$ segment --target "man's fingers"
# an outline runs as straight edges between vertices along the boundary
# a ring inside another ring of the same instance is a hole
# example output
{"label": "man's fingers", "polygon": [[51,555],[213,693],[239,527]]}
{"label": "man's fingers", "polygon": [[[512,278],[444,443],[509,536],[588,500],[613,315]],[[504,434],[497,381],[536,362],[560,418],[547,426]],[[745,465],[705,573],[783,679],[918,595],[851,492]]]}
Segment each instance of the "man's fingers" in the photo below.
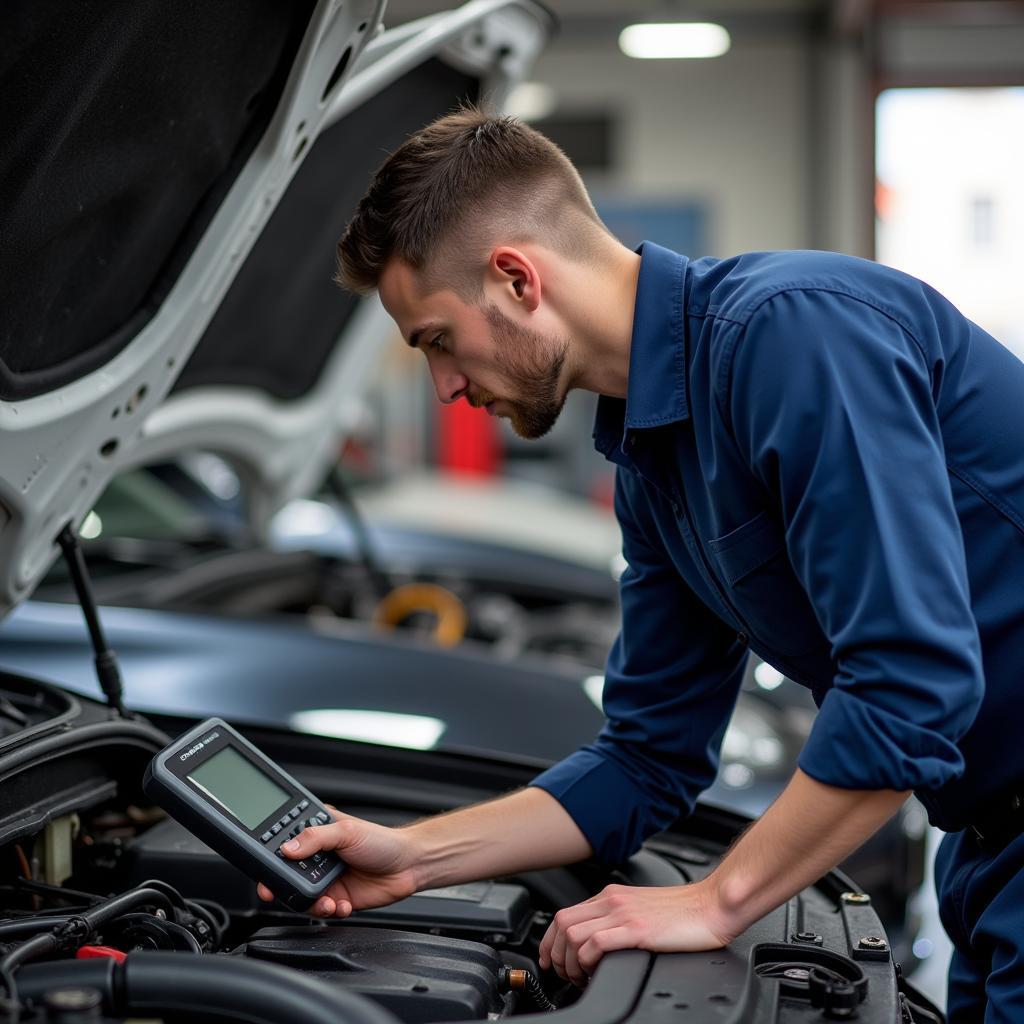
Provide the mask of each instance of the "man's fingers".
{"label": "man's fingers", "polygon": [[308,827],[293,839],[286,841],[281,848],[287,857],[294,859],[301,859],[311,854],[324,850],[335,850],[340,848],[344,840],[345,826],[340,821],[332,824]]}
{"label": "man's fingers", "polygon": [[571,938],[567,934],[567,939],[564,949],[563,971],[568,980],[581,989],[588,983],[588,977],[581,968],[578,958],[576,949]]}
{"label": "man's fingers", "polygon": [[559,929],[556,933],[549,954],[549,958],[551,966],[562,979],[567,980],[567,976],[565,972],[565,952],[566,938],[564,930]]}
{"label": "man's fingers", "polygon": [[329,917],[334,916],[336,909],[336,902],[327,895],[323,895],[309,908],[308,913],[318,917]]}
{"label": "man's fingers", "polygon": [[258,883],[257,888],[258,897],[265,902],[272,902],[275,898],[274,894],[264,885],[262,883]]}
{"label": "man's fingers", "polygon": [[335,899],[326,894],[318,899],[308,912],[319,917],[333,917],[344,918],[349,916],[352,912],[352,907],[349,901],[342,899]]}
{"label": "man's fingers", "polygon": [[[604,916],[607,911],[598,901],[601,894],[584,902],[562,910],[556,914],[542,940],[539,949],[539,962],[542,969],[563,964],[562,951],[564,947],[564,935],[567,929],[586,921],[598,919]],[[557,953],[554,949],[558,942]]]}
{"label": "man's fingers", "polygon": [[581,922],[567,928],[565,933],[566,941],[564,949],[564,968],[567,978],[579,987],[584,987],[588,980],[588,972],[579,959],[580,950],[594,934],[609,927],[609,921],[607,917],[600,917]]}
{"label": "man's fingers", "polygon": [[352,906],[351,897],[343,883],[335,882],[329,888],[309,909],[308,913],[320,917],[336,917],[341,918],[348,917],[352,912]]}
{"label": "man's fingers", "polygon": [[578,949],[577,957],[581,970],[588,975],[592,975],[598,963],[605,953],[615,950],[633,948],[636,944],[636,937],[630,929],[622,926],[597,931]]}

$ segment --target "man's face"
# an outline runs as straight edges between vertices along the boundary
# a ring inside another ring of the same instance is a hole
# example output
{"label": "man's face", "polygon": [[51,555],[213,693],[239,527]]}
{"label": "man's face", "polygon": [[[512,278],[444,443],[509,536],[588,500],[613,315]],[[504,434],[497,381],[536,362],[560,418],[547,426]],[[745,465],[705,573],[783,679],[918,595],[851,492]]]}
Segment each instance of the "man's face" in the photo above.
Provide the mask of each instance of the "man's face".
{"label": "man's face", "polygon": [[561,379],[568,343],[564,338],[551,337],[517,323],[494,302],[484,299],[481,306],[468,304],[453,291],[445,289],[428,294],[422,292],[416,271],[394,259],[386,268],[378,284],[381,300],[409,344],[424,352],[439,400],[446,404],[464,397],[473,406],[509,419],[516,433],[527,439],[539,438],[550,430],[564,405],[565,393]]}

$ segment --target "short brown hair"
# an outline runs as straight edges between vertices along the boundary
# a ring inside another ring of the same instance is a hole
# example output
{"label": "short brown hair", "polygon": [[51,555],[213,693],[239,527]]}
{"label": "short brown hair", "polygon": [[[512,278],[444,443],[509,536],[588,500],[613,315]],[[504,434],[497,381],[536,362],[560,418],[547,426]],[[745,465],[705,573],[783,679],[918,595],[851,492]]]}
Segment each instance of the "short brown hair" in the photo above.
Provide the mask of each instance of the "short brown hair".
{"label": "short brown hair", "polygon": [[429,124],[409,138],[383,163],[337,246],[337,282],[355,292],[373,291],[388,261],[395,255],[436,282],[476,296],[481,292],[483,261],[495,241],[543,240],[554,249],[579,260],[586,260],[596,231],[605,232],[576,169],[558,147],[539,132],[510,117],[489,116],[476,107],[464,107]]}

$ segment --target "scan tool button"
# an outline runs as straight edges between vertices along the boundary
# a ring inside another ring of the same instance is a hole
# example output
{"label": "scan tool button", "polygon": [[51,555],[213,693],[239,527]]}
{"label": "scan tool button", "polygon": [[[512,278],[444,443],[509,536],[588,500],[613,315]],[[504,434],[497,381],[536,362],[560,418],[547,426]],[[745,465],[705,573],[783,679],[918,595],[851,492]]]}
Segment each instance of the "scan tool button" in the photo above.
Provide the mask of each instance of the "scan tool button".
{"label": "scan tool button", "polygon": [[309,801],[306,799],[302,799],[298,805],[299,810],[305,810],[309,805]]}
{"label": "scan tool button", "polygon": [[269,830],[262,834],[261,839],[262,843],[267,843],[273,837],[273,833]]}
{"label": "scan tool button", "polygon": [[276,835],[281,832],[282,828],[281,823],[276,823],[271,827],[270,831],[272,835]]}
{"label": "scan tool button", "polygon": [[297,805],[290,810],[288,815],[290,819],[294,819],[298,817],[301,812]]}
{"label": "scan tool button", "polygon": [[319,822],[325,824],[330,821],[330,817],[326,811],[321,810],[316,816]]}
{"label": "scan tool button", "polygon": [[317,817],[310,817],[307,822],[307,827],[316,827],[321,824]]}

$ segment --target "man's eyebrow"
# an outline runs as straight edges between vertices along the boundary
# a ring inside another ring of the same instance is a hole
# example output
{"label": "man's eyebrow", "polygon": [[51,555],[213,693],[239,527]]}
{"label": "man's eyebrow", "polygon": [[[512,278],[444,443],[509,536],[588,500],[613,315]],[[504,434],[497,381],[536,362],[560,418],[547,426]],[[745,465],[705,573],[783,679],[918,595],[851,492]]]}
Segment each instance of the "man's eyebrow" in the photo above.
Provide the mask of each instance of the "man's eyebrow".
{"label": "man's eyebrow", "polygon": [[431,323],[426,323],[413,330],[406,342],[411,348],[418,348],[421,336],[434,325]]}

